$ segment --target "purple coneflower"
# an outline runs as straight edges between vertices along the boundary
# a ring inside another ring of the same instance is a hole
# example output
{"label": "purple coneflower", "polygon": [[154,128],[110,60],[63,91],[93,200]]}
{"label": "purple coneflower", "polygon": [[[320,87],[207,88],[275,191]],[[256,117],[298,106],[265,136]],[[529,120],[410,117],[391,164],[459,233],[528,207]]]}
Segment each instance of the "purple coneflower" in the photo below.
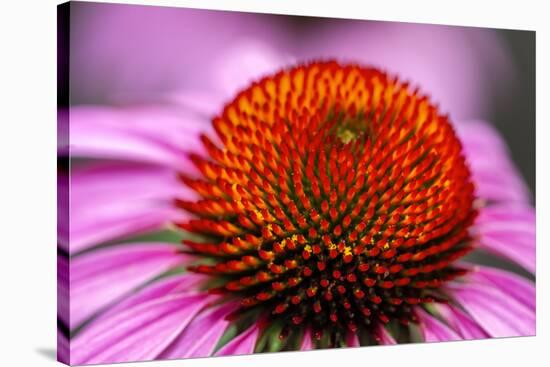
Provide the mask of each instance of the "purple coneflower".
{"label": "purple coneflower", "polygon": [[[185,95],[186,110],[147,107],[118,109],[85,107],[71,109],[71,150],[75,156],[111,160],[91,163],[71,171],[71,225],[61,246],[74,257],[68,265],[62,256],[59,267],[70,267],[70,308],[59,315],[71,332],[70,363],[84,364],[239,354],[261,352],[531,335],[535,334],[535,289],[532,282],[516,274],[472,263],[464,256],[472,250],[488,252],[535,272],[534,212],[527,193],[497,133],[485,122],[453,123],[423,95],[395,77],[370,67],[334,62],[314,62],[272,71],[240,91],[228,104],[211,107],[222,110],[208,126],[196,111],[203,111],[205,103]],[[139,235],[165,227],[169,223],[172,236],[165,242],[149,242]],[[180,244],[171,240],[183,236]]]}

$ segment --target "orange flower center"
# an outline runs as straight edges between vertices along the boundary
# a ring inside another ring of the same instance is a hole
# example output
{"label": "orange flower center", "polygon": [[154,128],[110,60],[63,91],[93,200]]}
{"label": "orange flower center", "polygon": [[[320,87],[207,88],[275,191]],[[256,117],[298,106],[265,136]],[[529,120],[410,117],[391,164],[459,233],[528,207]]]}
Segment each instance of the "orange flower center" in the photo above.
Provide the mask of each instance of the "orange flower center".
{"label": "orange flower center", "polygon": [[440,285],[463,272],[452,263],[470,250],[468,228],[475,215],[473,207],[473,187],[460,144],[447,117],[440,115],[428,98],[410,90],[406,85],[378,70],[333,62],[321,62],[295,67],[265,78],[242,91],[213,121],[220,143],[202,135],[208,157],[191,156],[203,177],[197,180],[182,175],[183,182],[202,196],[202,200],[190,202],[178,201],[178,205],[198,217],[178,225],[187,231],[202,235],[205,240],[200,242],[184,241],[188,247],[207,261],[189,269],[215,277],[219,286],[215,290],[241,297],[242,310],[257,309],[267,318],[280,320],[287,326],[304,325],[312,328],[317,337],[329,332],[334,339],[350,330],[367,329],[394,319],[406,323],[415,318],[411,306],[441,299]]}

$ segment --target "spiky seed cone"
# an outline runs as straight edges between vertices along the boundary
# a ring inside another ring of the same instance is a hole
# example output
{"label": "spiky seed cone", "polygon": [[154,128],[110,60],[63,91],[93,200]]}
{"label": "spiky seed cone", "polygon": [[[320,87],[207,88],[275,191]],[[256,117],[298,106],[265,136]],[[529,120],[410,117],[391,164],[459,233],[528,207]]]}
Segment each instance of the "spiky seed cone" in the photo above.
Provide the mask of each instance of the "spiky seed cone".
{"label": "spiky seed cone", "polygon": [[474,217],[472,184],[461,146],[447,117],[441,115],[428,99],[397,80],[376,69],[330,62],[318,62],[281,71],[254,84],[240,93],[213,122],[219,141],[215,143],[208,136],[201,136],[208,157],[190,157],[204,177],[195,180],[182,175],[183,182],[203,198],[198,201],[176,201],[180,207],[196,215],[196,219],[178,224],[185,230],[204,236],[205,242],[184,241],[190,250],[208,260],[205,264],[194,266],[190,270],[216,277],[223,285],[217,289],[240,296],[243,309],[258,308],[272,319],[282,320],[286,325],[308,325],[318,338],[323,333],[342,335],[396,319],[405,323],[415,318],[410,306],[432,301],[439,296],[440,285],[463,272],[452,263],[470,250],[468,228]]}

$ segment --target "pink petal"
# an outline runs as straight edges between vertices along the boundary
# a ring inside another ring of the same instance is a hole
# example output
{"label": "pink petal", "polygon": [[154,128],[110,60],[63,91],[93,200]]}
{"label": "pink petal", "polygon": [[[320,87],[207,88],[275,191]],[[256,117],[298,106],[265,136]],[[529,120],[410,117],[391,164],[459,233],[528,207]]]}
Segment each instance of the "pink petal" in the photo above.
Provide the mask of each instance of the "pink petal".
{"label": "pink petal", "polygon": [[467,281],[493,287],[495,287],[502,292],[506,293],[533,311],[536,309],[536,291],[535,284],[521,276],[506,271],[488,267],[476,265],[466,277]]}
{"label": "pink petal", "polygon": [[358,347],[360,346],[360,342],[358,337],[357,334],[353,333],[349,332],[351,333],[348,333],[346,340],[347,347]]}
{"label": "pink petal", "polygon": [[474,228],[474,232],[478,237],[478,247],[507,258],[519,264],[531,272],[535,274],[536,262],[536,228],[534,208],[524,205],[496,205],[482,208],[478,217]]}
{"label": "pink petal", "polygon": [[73,107],[70,111],[70,148],[72,156],[81,157],[102,158],[128,160],[154,163],[177,168],[184,168],[190,165],[185,155],[189,152],[204,153],[203,147],[198,138],[201,132],[211,132],[211,125],[209,120],[192,115],[181,109],[162,107],[133,107],[119,108],[97,107]]}
{"label": "pink petal", "polygon": [[70,325],[70,295],[69,291],[70,285],[69,259],[65,255],[58,254],[57,259],[57,311],[58,317],[66,326]]}
{"label": "pink petal", "polygon": [[420,308],[416,310],[420,323],[420,328],[423,334],[425,342],[435,342],[448,341],[461,340],[460,336],[447,326]]}
{"label": "pink petal", "polygon": [[314,349],[314,345],[313,345],[311,329],[310,328],[306,328],[303,335],[302,342],[300,348],[301,351],[306,351]]}
{"label": "pink petal", "polygon": [[68,109],[58,109],[57,114],[57,149],[59,154],[64,155],[69,155],[69,136],[70,118]]}
{"label": "pink petal", "polygon": [[393,345],[398,344],[383,325],[379,325],[375,330],[374,334],[376,339],[379,344],[386,345]]}
{"label": "pink petal", "polygon": [[195,194],[177,180],[176,172],[171,169],[153,166],[124,164],[107,164],[78,169],[73,169],[71,180],[71,199],[70,250],[72,254],[88,247],[105,241],[130,235],[136,235],[145,231],[159,229],[171,221],[182,220],[186,214],[182,211],[175,208],[173,204],[173,198],[194,198]]}
{"label": "pink petal", "polygon": [[208,309],[199,314],[177,338],[159,357],[161,359],[173,359],[210,356],[230,322],[225,318],[239,306],[234,302],[230,302],[225,304]]}
{"label": "pink petal", "polygon": [[70,213],[69,179],[69,175],[58,171],[57,178],[57,240],[58,246],[66,252],[68,252],[69,244]]}
{"label": "pink petal", "polygon": [[481,29],[395,22],[342,21],[335,20],[322,23],[315,31],[305,35],[304,40],[298,47],[295,53],[305,60],[333,57],[346,61],[352,61],[379,67],[396,74],[402,79],[411,81],[413,88],[419,85],[422,93],[428,93],[433,101],[440,105],[443,113],[450,113],[452,120],[487,116],[491,113],[487,102],[494,89],[506,85],[510,75],[514,70],[507,52],[507,47],[494,32]]}
{"label": "pink petal", "polygon": [[536,257],[534,251],[528,248],[518,246],[518,242],[513,239],[507,239],[500,237],[484,236],[480,241],[478,245],[482,248],[494,253],[505,257],[519,264],[532,273],[535,272]]}
{"label": "pink petal", "polygon": [[501,204],[499,205],[491,205],[483,209],[479,214],[477,220],[478,223],[489,222],[505,223],[511,221],[521,223],[526,225],[530,224],[534,226],[536,217],[534,208],[532,206],[519,204],[515,205],[516,204]]}
{"label": "pink petal", "polygon": [[146,302],[152,301],[170,294],[180,294],[184,293],[189,294],[200,292],[201,283],[205,281],[206,277],[202,274],[187,273],[179,275],[173,275],[165,277],[146,286],[133,294],[123,298],[120,302],[117,302],[114,306],[109,308],[96,319],[93,321],[107,317]]}
{"label": "pink petal", "polygon": [[72,329],[104,307],[110,304],[124,295],[170,268],[187,260],[186,256],[177,252],[178,248],[173,245],[154,243],[141,243],[137,244],[116,246],[107,249],[95,251],[75,258],[71,262],[70,308],[71,312],[70,328]]}
{"label": "pink petal", "polygon": [[231,101],[243,89],[249,86],[252,82],[260,80],[264,76],[271,74],[285,66],[292,64],[294,60],[289,55],[285,55],[275,50],[267,43],[252,39],[247,39],[235,43],[222,54],[217,56],[213,64],[212,83],[216,88],[210,91],[192,90],[187,89],[165,96],[168,101],[175,102],[210,120],[214,116],[221,113],[225,104]]}
{"label": "pink petal", "polygon": [[74,339],[72,350],[73,363],[80,364],[109,363],[150,360],[156,358],[182,331],[202,308],[206,305],[210,298],[203,294],[172,294],[155,300],[144,303],[92,324]]}
{"label": "pink petal", "polygon": [[160,198],[171,198],[179,194],[192,195],[192,191],[180,182],[177,177],[177,170],[161,167],[153,165],[125,163],[121,164],[111,163],[86,166],[85,168],[73,169],[71,173],[71,200],[79,199],[76,203],[72,203],[73,209],[85,206],[91,200],[87,196],[99,196],[94,200],[111,201],[121,197],[128,200]]}
{"label": "pink petal", "polygon": [[138,235],[146,232],[158,230],[165,228],[168,223],[180,213],[172,209],[159,209],[152,212],[147,212],[147,207],[143,207],[135,208],[137,212],[129,212],[125,215],[111,218],[105,218],[101,221],[96,223],[90,223],[84,228],[75,228],[71,235],[74,239],[71,243],[70,247],[71,253],[77,252],[93,245],[100,244],[112,239],[121,239],[125,237]]}
{"label": "pink petal", "polygon": [[452,305],[438,303],[434,305],[436,309],[453,329],[460,335],[462,339],[482,339],[490,337],[482,328],[482,327],[472,320],[469,316]]}
{"label": "pink petal", "polygon": [[499,202],[512,202],[527,203],[530,199],[530,193],[520,174],[515,167],[512,161],[508,150],[500,135],[491,124],[481,121],[464,121],[455,126],[463,145],[464,153],[471,169],[478,197]]}
{"label": "pink petal", "polygon": [[221,348],[216,354],[216,356],[238,355],[247,354],[253,354],[255,346],[260,330],[257,322],[239,335],[234,338]]}
{"label": "pink petal", "polygon": [[197,90],[186,90],[170,93],[165,96],[166,100],[177,104],[189,110],[210,120],[211,119],[222,112],[224,106],[232,96],[221,90],[219,91],[212,91],[204,92]]}
{"label": "pink petal", "polygon": [[[480,167],[480,164],[471,164],[473,181],[476,185],[475,189],[477,197],[487,200],[499,202],[529,202],[529,195],[524,184],[519,178],[519,173],[515,173],[515,168],[508,167],[498,168],[496,166],[486,167]],[[494,172],[496,170],[499,172]]]}
{"label": "pink petal", "polygon": [[293,62],[293,58],[276,51],[267,43],[256,40],[250,39],[233,44],[231,48],[228,48],[224,54],[217,58],[217,64],[214,65],[214,71],[213,78],[227,97],[228,100],[234,98],[239,91],[245,88],[254,81],[258,81],[262,77],[271,74],[285,66],[289,65]]}
{"label": "pink petal", "polygon": [[520,336],[535,335],[535,311],[524,305],[507,292],[501,291],[493,286],[482,285],[470,282],[452,284],[448,286],[450,292],[454,298],[468,313],[476,323],[482,327],[492,337]]}
{"label": "pink petal", "polygon": [[[88,20],[76,23],[70,32],[85,46],[71,49],[71,66],[72,82],[71,95],[85,100],[113,101],[112,97],[142,91],[155,95],[183,87],[213,89],[220,85],[213,65],[222,61],[227,49],[245,40],[256,39],[268,45],[285,45],[291,41],[288,24],[283,17],[239,12],[229,12],[205,10],[116,4],[80,3],[74,5],[74,12]],[[100,23],[102,27],[93,26]],[[237,65],[239,69],[245,66]]]}
{"label": "pink petal", "polygon": [[66,336],[58,329],[57,332],[57,360],[62,363],[69,365],[71,364],[70,357],[70,347],[69,342]]}

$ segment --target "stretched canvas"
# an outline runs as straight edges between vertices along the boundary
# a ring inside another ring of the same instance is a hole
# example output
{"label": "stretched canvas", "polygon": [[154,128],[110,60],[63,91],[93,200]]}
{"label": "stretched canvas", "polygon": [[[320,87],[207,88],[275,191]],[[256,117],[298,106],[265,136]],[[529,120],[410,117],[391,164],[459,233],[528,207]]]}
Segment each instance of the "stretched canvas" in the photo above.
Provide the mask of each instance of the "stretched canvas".
{"label": "stretched canvas", "polygon": [[535,335],[535,135],[534,32],[451,26],[102,3],[69,2],[58,6],[58,360],[75,365],[206,357]]}

